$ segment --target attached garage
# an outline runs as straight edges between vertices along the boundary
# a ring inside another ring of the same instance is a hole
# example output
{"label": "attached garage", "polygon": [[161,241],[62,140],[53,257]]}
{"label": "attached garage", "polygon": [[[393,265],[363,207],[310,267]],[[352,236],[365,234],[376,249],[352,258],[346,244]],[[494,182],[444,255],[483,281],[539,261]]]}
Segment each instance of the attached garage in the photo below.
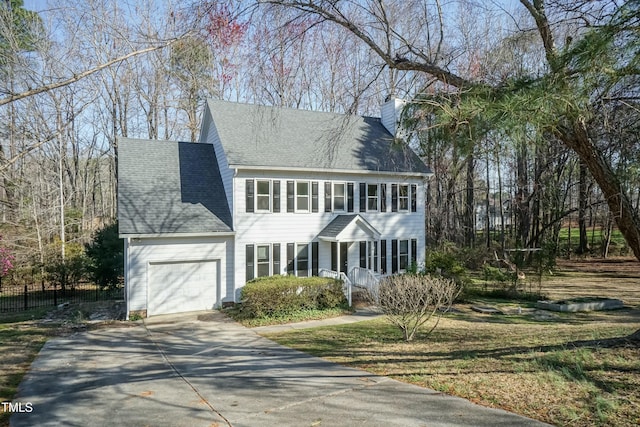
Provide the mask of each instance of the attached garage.
{"label": "attached garage", "polygon": [[218,302],[220,291],[219,260],[199,260],[192,261],[149,263],[148,268],[148,315],[165,314],[212,309]]}

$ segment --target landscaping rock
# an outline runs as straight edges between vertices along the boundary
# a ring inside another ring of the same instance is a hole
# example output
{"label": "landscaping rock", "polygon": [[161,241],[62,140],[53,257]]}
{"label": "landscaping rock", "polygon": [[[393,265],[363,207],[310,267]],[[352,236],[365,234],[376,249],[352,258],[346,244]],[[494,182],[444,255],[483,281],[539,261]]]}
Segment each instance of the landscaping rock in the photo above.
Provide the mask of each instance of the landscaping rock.
{"label": "landscaping rock", "polygon": [[503,314],[505,313],[495,307],[483,306],[473,306],[470,308],[474,311],[485,314]]}
{"label": "landscaping rock", "polygon": [[553,311],[564,312],[595,311],[598,310],[607,310],[623,308],[624,304],[621,300],[608,298],[585,298],[583,299],[565,301],[538,301],[536,305],[540,309]]}

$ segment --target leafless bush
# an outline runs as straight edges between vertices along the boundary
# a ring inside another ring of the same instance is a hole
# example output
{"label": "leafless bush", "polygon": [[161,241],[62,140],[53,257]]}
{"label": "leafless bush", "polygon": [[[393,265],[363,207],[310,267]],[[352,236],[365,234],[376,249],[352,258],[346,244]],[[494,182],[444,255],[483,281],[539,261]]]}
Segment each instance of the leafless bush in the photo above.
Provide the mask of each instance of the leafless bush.
{"label": "leafless bush", "polygon": [[450,308],[454,300],[461,291],[461,287],[451,280],[439,277],[406,274],[390,276],[382,280],[375,292],[371,293],[372,298],[391,322],[402,330],[405,341],[412,341],[417,330],[436,314],[437,320],[426,335],[431,333],[438,325],[440,314]]}

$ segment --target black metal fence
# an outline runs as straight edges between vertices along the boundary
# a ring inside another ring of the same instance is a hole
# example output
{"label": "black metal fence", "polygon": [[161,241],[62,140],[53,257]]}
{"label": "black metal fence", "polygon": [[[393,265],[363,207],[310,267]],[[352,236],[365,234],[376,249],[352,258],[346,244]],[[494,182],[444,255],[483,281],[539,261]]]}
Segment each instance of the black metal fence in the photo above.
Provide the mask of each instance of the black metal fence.
{"label": "black metal fence", "polygon": [[107,289],[100,289],[100,287],[91,283],[82,283],[72,287],[68,286],[63,290],[58,286],[43,284],[21,285],[4,285],[0,286],[0,312],[7,312],[20,311],[43,307],[53,307],[59,304],[123,299],[124,295],[123,288]]}

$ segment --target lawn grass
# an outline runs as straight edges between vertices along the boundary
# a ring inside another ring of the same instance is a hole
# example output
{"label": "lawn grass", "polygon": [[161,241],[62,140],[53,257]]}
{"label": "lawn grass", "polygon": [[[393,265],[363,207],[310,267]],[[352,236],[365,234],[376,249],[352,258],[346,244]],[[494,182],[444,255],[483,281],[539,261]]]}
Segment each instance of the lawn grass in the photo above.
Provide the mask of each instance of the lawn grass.
{"label": "lawn grass", "polygon": [[[57,328],[53,326],[44,326],[33,321],[42,317],[50,308],[45,309],[37,309],[18,313],[0,314],[0,367],[0,402],[11,402],[17,392],[17,388],[32,362],[48,338],[56,334]],[[4,427],[9,425],[10,414],[0,408],[0,426]]]}
{"label": "lawn grass", "polygon": [[414,342],[403,342],[401,332],[384,320],[288,332],[264,334],[280,343],[335,362],[462,397],[483,405],[500,408],[557,425],[587,426],[598,425],[617,426],[638,425],[640,420],[640,350],[637,345],[627,345],[613,338],[626,336],[640,327],[640,320],[636,313],[631,316],[623,312],[619,319],[616,314],[601,315],[596,322],[584,314],[560,316],[554,321],[536,321],[531,315],[490,316],[467,313],[445,316],[430,337],[418,336]]}

